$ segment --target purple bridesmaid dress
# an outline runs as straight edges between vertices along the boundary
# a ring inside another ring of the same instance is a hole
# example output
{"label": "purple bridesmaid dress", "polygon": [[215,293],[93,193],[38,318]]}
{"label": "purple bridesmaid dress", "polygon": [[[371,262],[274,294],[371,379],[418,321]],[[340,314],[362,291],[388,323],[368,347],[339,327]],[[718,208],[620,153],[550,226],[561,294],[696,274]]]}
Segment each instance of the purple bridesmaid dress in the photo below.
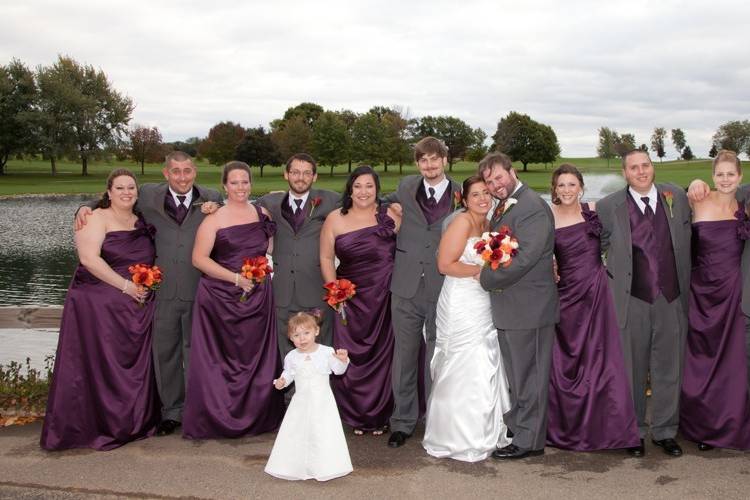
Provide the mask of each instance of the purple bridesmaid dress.
{"label": "purple bridesmaid dress", "polygon": [[336,277],[350,279],[356,286],[356,295],[346,303],[347,326],[342,323],[340,315],[336,314],[333,332],[333,344],[336,349],[343,348],[348,350],[351,363],[344,375],[332,377],[334,393],[343,422],[356,429],[370,431],[383,429],[388,423],[393,407],[391,372],[394,344],[394,336],[391,321],[389,289],[392,275],[396,242],[395,223],[386,213],[386,206],[380,206],[376,215],[377,224],[337,236],[335,242],[335,252],[340,261]]}
{"label": "purple bridesmaid dress", "polygon": [[748,391],[745,334],[745,319],[741,309],[742,291],[741,258],[745,242],[750,234],[749,222],[743,211],[737,211],[735,220],[707,221],[693,223],[691,287],[689,301],[689,327],[686,346],[680,409],[680,431],[685,438],[717,447],[750,450],[750,403]]}
{"label": "purple bridesmaid dress", "polygon": [[[108,450],[153,434],[159,419],[159,404],[154,377],[151,346],[154,297],[151,293],[144,305],[137,304],[133,298],[94,277],[85,267],[79,264],[67,293],[62,316],[54,369],[40,443],[44,449],[92,448],[98,450]],[[152,265],[156,256],[152,238],[153,228],[139,219],[134,230],[107,232],[101,248],[101,257],[123,278],[130,279],[129,266],[140,263]]]}
{"label": "purple bridesmaid dress", "polygon": [[596,213],[590,210],[587,204],[581,204],[584,222],[557,229],[555,233],[555,252],[560,280],[558,286],[560,305],[560,318],[553,347],[549,394],[547,444],[558,448],[583,451],[639,446],[639,436],[633,401],[627,376],[612,295],[608,286],[608,279],[601,259],[599,238],[601,224]]}
{"label": "purple bridesmaid dress", "polygon": [[[229,438],[275,431],[280,425],[283,414],[283,393],[274,388],[273,381],[281,372],[271,280],[255,286],[244,302],[240,301],[242,290],[230,283],[203,275],[199,281],[193,311],[191,346],[183,421],[183,436],[190,439]],[[239,271],[245,258],[266,255],[269,239],[275,233],[275,224],[256,207],[260,221],[219,229],[210,257],[227,269]]]}

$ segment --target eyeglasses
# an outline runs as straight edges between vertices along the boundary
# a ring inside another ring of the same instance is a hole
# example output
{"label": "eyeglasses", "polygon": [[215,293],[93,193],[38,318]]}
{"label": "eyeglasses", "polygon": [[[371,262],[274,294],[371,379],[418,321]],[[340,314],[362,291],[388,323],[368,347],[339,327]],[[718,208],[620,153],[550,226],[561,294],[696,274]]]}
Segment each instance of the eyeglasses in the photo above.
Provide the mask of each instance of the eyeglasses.
{"label": "eyeglasses", "polygon": [[290,170],[287,174],[292,177],[297,177],[312,178],[314,174],[312,171],[306,171]]}

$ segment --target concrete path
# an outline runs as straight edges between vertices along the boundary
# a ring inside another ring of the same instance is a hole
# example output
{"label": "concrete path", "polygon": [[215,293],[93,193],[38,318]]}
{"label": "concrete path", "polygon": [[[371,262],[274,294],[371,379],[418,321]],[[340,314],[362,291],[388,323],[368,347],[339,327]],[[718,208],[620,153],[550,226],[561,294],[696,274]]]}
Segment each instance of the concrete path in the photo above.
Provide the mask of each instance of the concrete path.
{"label": "concrete path", "polygon": [[361,498],[498,498],[613,499],[628,498],[683,499],[689,498],[744,499],[750,497],[750,455],[732,451],[714,451],[699,453],[693,444],[683,443],[686,453],[682,458],[670,458],[648,443],[646,457],[637,460],[619,451],[588,453],[565,452],[548,448],[546,455],[509,463],[490,460],[473,464],[429,458],[423,451],[417,439],[410,439],[403,448],[392,450],[386,446],[387,437],[348,436],[354,471],[351,475],[325,483],[283,481],[264,474],[263,469],[273,443],[274,434],[241,439],[197,442],[185,440],[176,435],[139,441],[109,452],[78,450],[49,453],[38,448],[40,425],[36,424],[0,429],[0,498],[177,498],[318,498],[351,500]]}

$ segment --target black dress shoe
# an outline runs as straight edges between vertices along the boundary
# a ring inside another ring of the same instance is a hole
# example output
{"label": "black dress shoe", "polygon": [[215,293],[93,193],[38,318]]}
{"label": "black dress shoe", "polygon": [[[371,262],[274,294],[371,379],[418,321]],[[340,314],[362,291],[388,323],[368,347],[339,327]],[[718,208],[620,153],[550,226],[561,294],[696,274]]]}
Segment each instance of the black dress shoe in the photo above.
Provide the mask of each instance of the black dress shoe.
{"label": "black dress shoe", "polygon": [[544,455],[544,450],[528,450],[520,448],[513,444],[511,444],[493,451],[492,457],[496,459],[507,460],[520,459],[532,456]]}
{"label": "black dress shoe", "polygon": [[714,446],[702,442],[698,442],[697,445],[699,451],[706,451],[713,450],[714,448]]}
{"label": "black dress shoe", "polygon": [[630,447],[626,449],[628,454],[635,457],[641,457],[645,455],[645,450],[644,441],[642,438],[640,441],[640,446]]}
{"label": "black dress shoe", "polygon": [[682,455],[682,450],[678,443],[672,438],[666,438],[668,439],[656,440],[652,439],[652,443],[662,448],[665,454],[675,457],[678,457]]}
{"label": "black dress shoe", "polygon": [[388,446],[392,448],[396,448],[400,447],[405,444],[406,440],[412,435],[399,431],[394,431],[390,436],[388,440]]}
{"label": "black dress shoe", "polygon": [[157,436],[164,436],[172,434],[175,430],[181,426],[181,422],[169,419],[166,419],[161,421],[157,427],[156,432]]}

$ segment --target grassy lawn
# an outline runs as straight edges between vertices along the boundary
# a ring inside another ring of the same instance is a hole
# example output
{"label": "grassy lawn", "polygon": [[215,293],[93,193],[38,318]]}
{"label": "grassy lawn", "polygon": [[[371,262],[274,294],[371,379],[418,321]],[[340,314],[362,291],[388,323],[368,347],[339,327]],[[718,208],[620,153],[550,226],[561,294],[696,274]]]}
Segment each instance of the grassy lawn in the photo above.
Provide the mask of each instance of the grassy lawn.
{"label": "grassy lawn", "polygon": [[[51,177],[49,162],[40,160],[11,160],[6,167],[7,174],[0,177],[0,195],[35,194],[62,194],[97,193],[103,191],[107,174],[115,167],[126,167],[135,172],[140,183],[162,181],[161,164],[146,164],[145,175],[140,175],[140,166],[132,162],[93,162],[89,164],[89,176],[80,176],[80,163],[58,161],[58,174]],[[700,178],[710,183],[710,160],[696,160],[691,162],[677,161],[655,162],[657,182],[672,182],[686,187],[693,178]],[[285,190],[287,186],[280,167],[266,167],[262,178],[258,168],[253,168],[253,193],[259,195],[276,190]],[[584,173],[607,173],[620,174],[620,162],[612,159],[608,168],[606,161],[598,158],[561,158],[555,165],[565,162],[573,163]],[[516,167],[522,180],[538,192],[547,192],[553,168],[530,164],[527,172],[522,172],[522,167],[519,163]],[[343,190],[347,177],[347,165],[334,167],[334,175],[330,176],[330,167],[319,167],[316,186],[337,191]],[[204,162],[199,162],[198,183],[219,189],[221,168]],[[389,166],[389,172],[383,172],[383,166],[377,166],[383,192],[394,191],[399,181],[398,165]],[[472,162],[457,162],[449,175],[459,182],[476,172],[476,164]],[[403,167],[404,175],[417,173],[416,167],[412,164]]]}

